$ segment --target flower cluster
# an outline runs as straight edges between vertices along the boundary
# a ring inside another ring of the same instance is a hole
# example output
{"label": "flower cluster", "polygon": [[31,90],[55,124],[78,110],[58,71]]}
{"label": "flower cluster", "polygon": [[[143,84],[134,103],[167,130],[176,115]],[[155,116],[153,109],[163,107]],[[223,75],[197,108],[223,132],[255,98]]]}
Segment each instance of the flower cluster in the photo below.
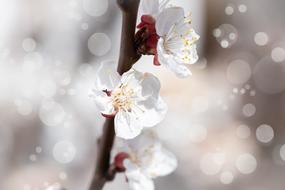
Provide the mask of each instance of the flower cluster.
{"label": "flower cluster", "polygon": [[[151,179],[169,174],[176,168],[177,162],[174,155],[165,149],[158,140],[155,134],[149,130],[143,130],[143,128],[149,128],[155,126],[163,120],[167,111],[167,106],[159,95],[160,89],[160,83],[157,77],[150,73],[142,73],[132,68],[121,76],[118,73],[115,68],[115,63],[111,61],[103,61],[100,66],[97,73],[97,78],[94,89],[92,91],[92,96],[102,115],[107,118],[114,118],[115,135],[124,141],[124,146],[115,152],[113,164],[117,172],[125,172],[129,185],[132,190],[151,190],[155,188]],[[137,26],[137,32],[135,36],[135,43],[138,53],[145,55],[154,55],[154,65],[164,65],[172,71],[179,77],[183,78],[192,74],[187,67],[188,64],[194,64],[198,59],[196,48],[196,42],[199,38],[191,26],[191,22],[189,17],[185,17],[183,8],[171,6],[173,7],[168,7],[168,0],[142,0],[139,9],[139,15],[140,21]]]}
{"label": "flower cluster", "polygon": [[127,178],[131,189],[136,190],[150,190],[154,189],[153,179],[159,176],[164,176],[170,174],[177,166],[177,161],[174,155],[163,147],[158,139],[156,134],[151,131],[144,131],[140,136],[136,138],[126,142],[122,142],[118,147],[119,154],[116,155],[114,163],[117,168],[121,171],[125,171],[125,174]]}
{"label": "flower cluster", "polygon": [[161,2],[158,0],[143,0],[140,6],[139,15],[141,18],[141,23],[137,26],[139,30],[136,35],[136,39],[140,45],[138,49],[140,53],[148,55],[154,55],[154,65],[164,65],[172,71],[180,78],[188,77],[191,73],[187,66],[187,65],[196,63],[198,59],[196,48],[196,43],[199,37],[191,26],[191,21],[190,16],[185,17],[183,8],[179,7],[167,7],[167,1],[165,0]]}

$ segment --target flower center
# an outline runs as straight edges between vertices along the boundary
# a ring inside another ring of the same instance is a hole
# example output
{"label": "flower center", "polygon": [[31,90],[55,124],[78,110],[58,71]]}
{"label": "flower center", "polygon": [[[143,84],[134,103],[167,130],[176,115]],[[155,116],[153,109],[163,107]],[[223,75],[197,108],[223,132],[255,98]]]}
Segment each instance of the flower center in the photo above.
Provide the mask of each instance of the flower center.
{"label": "flower center", "polygon": [[121,84],[113,93],[112,91],[112,103],[116,111],[122,110],[127,111],[131,111],[131,109],[133,105],[134,101],[133,102],[134,91],[132,88],[128,87],[128,85]]}
{"label": "flower center", "polygon": [[196,37],[194,30],[190,27],[191,20],[190,22],[187,16],[186,18],[182,19],[178,22],[174,24],[167,35],[163,37],[164,39],[164,46],[166,53],[174,55],[179,57],[183,62],[187,63],[191,61],[193,50],[193,46],[198,39],[197,35]]}

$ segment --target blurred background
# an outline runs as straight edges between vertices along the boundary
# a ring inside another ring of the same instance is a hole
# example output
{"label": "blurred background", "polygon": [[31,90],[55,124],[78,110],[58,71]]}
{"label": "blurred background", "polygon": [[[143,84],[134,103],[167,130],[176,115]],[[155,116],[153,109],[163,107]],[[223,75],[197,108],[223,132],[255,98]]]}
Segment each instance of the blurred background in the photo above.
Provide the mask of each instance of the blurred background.
{"label": "blurred background", "polygon": [[[283,190],[285,170],[285,116],[285,53],[284,14],[285,0],[221,0],[217,1],[205,0],[172,0],[171,4],[183,6],[187,12],[192,12],[193,27],[201,37],[199,43],[199,62],[190,67],[194,75],[188,79],[177,79],[175,75],[166,69],[152,66],[152,57],[143,57],[135,66],[140,70],[155,73],[161,80],[163,97],[169,105],[169,111],[165,120],[155,129],[165,145],[176,154],[179,164],[178,168],[173,174],[155,180],[157,190],[241,190]],[[86,190],[91,179],[96,157],[96,139],[100,136],[103,119],[88,95],[94,83],[96,69],[102,60],[110,59],[117,60],[119,53],[121,22],[121,14],[114,0],[41,0],[0,0],[0,190],[45,190],[51,185],[61,185],[70,190]],[[114,181],[106,185],[104,190],[118,190],[128,189],[124,175],[118,175]]]}

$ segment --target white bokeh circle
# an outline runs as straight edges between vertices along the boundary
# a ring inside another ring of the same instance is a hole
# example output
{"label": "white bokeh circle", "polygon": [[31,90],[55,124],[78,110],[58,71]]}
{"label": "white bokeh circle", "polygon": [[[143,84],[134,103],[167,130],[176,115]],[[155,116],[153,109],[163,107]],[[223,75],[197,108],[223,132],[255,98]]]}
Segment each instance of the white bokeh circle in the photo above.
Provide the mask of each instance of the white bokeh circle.
{"label": "white bokeh circle", "polygon": [[256,159],[253,155],[248,153],[244,153],[244,154],[239,155],[235,163],[237,169],[243,174],[249,174],[253,173],[256,169],[257,167],[257,163]]}
{"label": "white bokeh circle", "polygon": [[233,25],[229,24],[223,24],[213,30],[213,35],[222,48],[229,48],[234,44],[235,44],[238,38],[238,32],[236,28]]}
{"label": "white bokeh circle", "polygon": [[259,126],[256,130],[256,137],[259,142],[265,143],[269,143],[274,137],[274,131],[272,127],[266,124],[263,124]]}
{"label": "white bokeh circle", "polygon": [[204,155],[200,161],[200,168],[203,173],[207,175],[215,175],[219,173],[221,169],[224,162],[224,154],[220,153],[208,153]]}
{"label": "white bokeh circle", "polygon": [[108,8],[109,4],[107,0],[83,0],[83,8],[86,13],[91,16],[96,17],[101,16],[106,13],[106,12]]}
{"label": "white bokeh circle", "polygon": [[42,81],[40,85],[39,90],[40,95],[46,98],[50,98],[54,96],[56,94],[57,88],[56,83],[52,80],[46,80]]}
{"label": "white bokeh circle", "polygon": [[242,112],[244,116],[249,117],[253,116],[256,112],[256,108],[255,105],[254,105],[250,103],[246,104],[245,104],[242,109]]}
{"label": "white bokeh circle", "polygon": [[276,47],[272,49],[271,53],[271,57],[273,61],[279,63],[284,61],[285,59],[285,49],[281,47]]}
{"label": "white bokeh circle", "polygon": [[196,143],[200,143],[204,141],[207,137],[207,130],[204,126],[200,125],[194,125],[189,128],[189,140],[192,142]]}
{"label": "white bokeh circle", "polygon": [[52,100],[45,100],[42,104],[39,111],[39,116],[41,120],[45,125],[50,126],[55,126],[61,123],[63,120],[65,116],[65,112],[62,106],[58,103]]}
{"label": "white bokeh circle", "polygon": [[227,77],[230,82],[234,84],[241,84],[245,83],[250,79],[251,75],[251,70],[250,66],[246,61],[239,59],[231,61],[227,69]]}
{"label": "white bokeh circle", "polygon": [[253,78],[256,85],[258,89],[267,94],[276,94],[284,91],[285,89],[285,82],[284,84],[285,78],[285,65],[283,64],[273,62],[271,58],[270,57],[266,57],[256,64],[256,65],[253,72]]}
{"label": "white bokeh circle", "polygon": [[36,46],[36,41],[32,38],[27,38],[23,40],[22,45],[23,49],[27,52],[31,52],[35,50]]}
{"label": "white bokeh circle", "polygon": [[74,145],[69,141],[63,140],[65,141],[60,141],[56,143],[53,149],[53,155],[54,159],[60,163],[65,164],[69,163],[73,161],[76,155],[76,149]]}
{"label": "white bokeh circle", "polygon": [[234,176],[232,172],[226,171],[224,172],[222,172],[220,176],[220,180],[222,184],[231,184],[233,182],[234,178]]}
{"label": "white bokeh circle", "polygon": [[111,48],[111,41],[109,37],[106,34],[102,33],[94,33],[93,35],[89,37],[88,42],[88,48],[90,52],[96,56],[102,56],[106,54]]}
{"label": "white bokeh circle", "polygon": [[238,138],[245,139],[249,138],[251,134],[250,128],[246,125],[239,125],[236,130],[236,134]]}
{"label": "white bokeh circle", "polygon": [[285,161],[285,144],[283,145],[282,145],[279,152],[280,154],[281,159],[284,161]]}
{"label": "white bokeh circle", "polygon": [[255,40],[256,45],[260,46],[264,46],[267,45],[267,44],[269,40],[268,34],[264,32],[259,32],[257,33],[256,33],[254,37],[254,42]]}

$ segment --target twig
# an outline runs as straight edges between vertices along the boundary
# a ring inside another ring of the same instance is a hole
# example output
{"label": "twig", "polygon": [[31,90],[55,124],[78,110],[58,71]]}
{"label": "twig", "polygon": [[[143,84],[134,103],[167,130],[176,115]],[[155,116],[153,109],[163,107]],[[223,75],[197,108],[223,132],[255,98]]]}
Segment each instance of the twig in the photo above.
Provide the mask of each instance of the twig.
{"label": "twig", "polygon": [[[117,0],[117,2],[122,11],[122,29],[121,40],[120,55],[117,70],[120,75],[129,70],[132,66],[140,57],[136,50],[135,45],[135,32],[138,8],[140,0]],[[106,182],[113,179],[114,175],[110,176],[110,172],[108,172],[110,167],[110,157],[113,144],[115,136],[114,127],[114,119],[110,118],[105,120],[104,126],[103,133],[99,143],[97,159],[95,173],[90,186],[89,190],[102,190]]]}

